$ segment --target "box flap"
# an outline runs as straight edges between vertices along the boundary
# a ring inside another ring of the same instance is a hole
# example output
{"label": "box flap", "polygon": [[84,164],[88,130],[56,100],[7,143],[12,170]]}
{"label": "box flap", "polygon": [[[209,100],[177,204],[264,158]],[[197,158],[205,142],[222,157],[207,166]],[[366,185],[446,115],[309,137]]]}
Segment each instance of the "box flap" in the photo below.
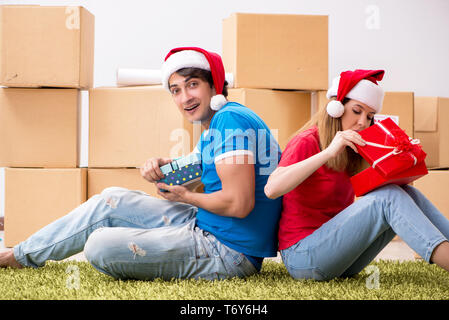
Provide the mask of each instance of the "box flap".
{"label": "box flap", "polygon": [[438,114],[438,98],[434,97],[415,97],[414,110],[415,115],[414,118],[414,126],[416,132],[434,132],[438,130],[437,124]]}

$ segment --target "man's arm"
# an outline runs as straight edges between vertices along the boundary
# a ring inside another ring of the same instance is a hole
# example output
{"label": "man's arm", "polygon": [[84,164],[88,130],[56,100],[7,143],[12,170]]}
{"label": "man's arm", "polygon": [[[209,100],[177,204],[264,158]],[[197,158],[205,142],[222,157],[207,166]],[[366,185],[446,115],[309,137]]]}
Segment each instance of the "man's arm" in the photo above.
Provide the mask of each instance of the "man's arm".
{"label": "man's arm", "polygon": [[158,188],[167,189],[166,193],[158,191],[159,194],[168,200],[188,203],[219,215],[233,217],[244,218],[251,212],[254,207],[255,199],[255,177],[254,160],[251,155],[239,155],[222,159],[215,163],[216,170],[222,184],[222,190],[208,194],[191,192],[186,188],[182,186],[168,186],[164,184],[158,184]]}

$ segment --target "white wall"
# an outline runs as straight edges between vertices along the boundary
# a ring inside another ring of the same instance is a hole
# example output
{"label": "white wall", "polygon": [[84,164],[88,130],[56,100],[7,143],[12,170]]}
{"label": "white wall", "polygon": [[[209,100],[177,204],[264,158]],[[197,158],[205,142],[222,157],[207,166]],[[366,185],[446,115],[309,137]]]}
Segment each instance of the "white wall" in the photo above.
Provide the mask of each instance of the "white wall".
{"label": "white wall", "polygon": [[228,0],[224,1],[196,0],[187,1],[183,0],[156,1],[140,0],[85,0],[76,1],[62,0],[16,1],[0,0],[3,4],[82,5],[96,16],[95,86],[115,85],[115,72],[118,67],[159,68],[165,55],[172,47],[186,45],[196,45],[221,53],[221,45],[222,20],[234,12],[308,14],[318,14],[329,15],[329,82],[344,69],[365,68],[382,68],[387,71],[382,84],[387,91],[414,91],[416,95],[449,96],[449,87],[447,79],[449,72],[449,1],[445,0],[259,0]]}
{"label": "white wall", "polygon": [[[252,0],[228,0],[224,1],[198,0],[161,0],[157,1],[141,0],[83,0],[77,1],[63,0],[17,1],[0,0],[0,4],[82,5],[96,16],[94,87],[115,85],[116,69],[120,67],[159,68],[166,53],[173,47],[186,45],[199,46],[218,53],[222,53],[222,20],[234,12],[265,13],[310,14],[329,15],[329,82],[343,70],[359,68],[374,68],[385,69],[386,73],[382,85],[386,91],[413,91],[418,96],[449,96],[448,76],[449,72],[449,1],[445,0]],[[4,191],[0,184],[0,195]],[[87,135],[83,133],[84,141]],[[0,216],[2,206],[0,202]]]}

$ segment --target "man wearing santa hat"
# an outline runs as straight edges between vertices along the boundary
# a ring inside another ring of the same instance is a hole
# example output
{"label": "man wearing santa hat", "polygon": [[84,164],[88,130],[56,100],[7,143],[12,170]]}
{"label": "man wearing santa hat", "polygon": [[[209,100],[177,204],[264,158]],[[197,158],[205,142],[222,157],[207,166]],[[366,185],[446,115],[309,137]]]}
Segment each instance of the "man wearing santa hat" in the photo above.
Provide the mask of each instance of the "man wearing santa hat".
{"label": "man wearing santa hat", "polygon": [[276,168],[281,152],[267,125],[251,109],[234,102],[228,102],[224,68],[221,58],[218,54],[195,47],[184,47],[171,50],[167,55],[162,67],[162,84],[170,92],[176,105],[185,118],[192,122],[200,122],[204,130],[195,150],[201,154],[203,193],[196,193],[183,186],[171,186],[157,182],[164,177],[159,167],[168,163],[172,159],[158,158],[150,159],[141,167],[141,173],[144,178],[166,191],[158,193],[168,201],[152,197],[142,192],[115,187],[107,188],[68,214],[42,229],[7,253],[0,255],[0,266],[20,267],[24,266],[39,267],[44,265],[46,260],[60,260],[83,250],[88,261],[98,270],[113,277],[122,279],[187,278],[222,279],[249,276],[259,271],[264,257],[277,256],[277,227],[281,209],[281,200],[268,199],[264,193],[264,187],[270,173]]}

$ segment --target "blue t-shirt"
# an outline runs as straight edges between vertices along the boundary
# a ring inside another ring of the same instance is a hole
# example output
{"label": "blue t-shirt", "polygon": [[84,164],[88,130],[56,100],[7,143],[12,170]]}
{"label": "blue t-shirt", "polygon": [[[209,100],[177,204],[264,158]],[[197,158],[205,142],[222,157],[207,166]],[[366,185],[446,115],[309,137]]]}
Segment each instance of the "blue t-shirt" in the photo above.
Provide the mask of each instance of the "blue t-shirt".
{"label": "blue t-shirt", "polygon": [[202,158],[202,175],[201,180],[204,185],[204,193],[211,193],[221,190],[222,186],[216,171],[215,162],[222,159],[243,154],[252,154],[254,158],[255,176],[255,203],[254,208],[246,218],[224,217],[199,207],[197,215],[197,226],[211,233],[220,241],[229,247],[248,256],[259,257],[269,257],[276,256],[278,242],[277,238],[278,222],[280,217],[282,202],[281,197],[274,200],[267,198],[264,192],[264,188],[270,174],[276,168],[281,156],[281,151],[279,145],[262,119],[251,110],[243,105],[233,102],[229,102],[213,116],[208,130],[203,132],[197,146]]}

